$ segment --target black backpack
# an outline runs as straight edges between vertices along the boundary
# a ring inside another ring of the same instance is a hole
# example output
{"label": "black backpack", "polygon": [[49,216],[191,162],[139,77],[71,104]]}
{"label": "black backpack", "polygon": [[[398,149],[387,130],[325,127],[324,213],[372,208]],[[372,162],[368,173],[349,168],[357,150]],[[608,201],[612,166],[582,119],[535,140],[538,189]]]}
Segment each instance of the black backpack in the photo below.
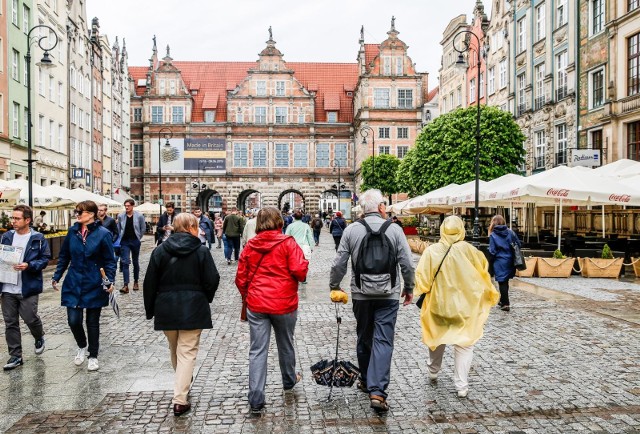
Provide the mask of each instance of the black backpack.
{"label": "black backpack", "polygon": [[356,263],[352,265],[355,276],[356,286],[360,289],[360,293],[368,295],[381,295],[390,294],[392,289],[396,285],[397,277],[397,261],[395,248],[385,233],[387,229],[393,222],[387,221],[380,227],[378,231],[373,231],[363,218],[357,221],[357,222],[363,225],[367,232],[361,243]]}
{"label": "black backpack", "polygon": [[322,229],[323,225],[323,223],[320,219],[316,219],[314,224],[314,228],[317,229]]}

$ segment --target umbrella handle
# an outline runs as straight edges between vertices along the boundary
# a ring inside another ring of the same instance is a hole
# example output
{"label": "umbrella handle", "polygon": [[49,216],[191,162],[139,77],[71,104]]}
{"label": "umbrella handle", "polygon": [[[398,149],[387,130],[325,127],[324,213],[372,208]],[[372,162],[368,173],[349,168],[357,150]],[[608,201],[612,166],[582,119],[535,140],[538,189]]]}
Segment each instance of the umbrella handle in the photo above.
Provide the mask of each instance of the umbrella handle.
{"label": "umbrella handle", "polygon": [[336,346],[335,357],[333,363],[332,376],[331,374],[330,392],[327,401],[330,401],[334,384],[335,374],[337,368],[339,349],[339,336],[340,332],[341,318],[339,312],[340,307],[338,303],[334,303],[336,312],[337,330]]}

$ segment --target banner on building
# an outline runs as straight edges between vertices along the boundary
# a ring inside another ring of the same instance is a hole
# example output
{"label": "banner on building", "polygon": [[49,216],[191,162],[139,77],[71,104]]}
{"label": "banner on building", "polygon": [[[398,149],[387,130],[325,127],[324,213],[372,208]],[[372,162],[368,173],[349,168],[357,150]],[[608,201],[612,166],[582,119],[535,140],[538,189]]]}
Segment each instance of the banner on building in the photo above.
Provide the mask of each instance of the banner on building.
{"label": "banner on building", "polygon": [[[166,144],[166,140],[162,139],[159,144],[157,140],[151,141],[151,169],[152,173],[157,173],[160,169],[163,174],[192,172],[223,173],[226,171],[226,143],[224,138],[181,138],[179,139],[169,139],[169,145]],[[160,158],[161,165],[157,164]]]}
{"label": "banner on building", "polygon": [[570,149],[571,152],[568,165],[571,167],[579,166],[588,167],[596,167],[601,165],[600,150],[596,149]]}

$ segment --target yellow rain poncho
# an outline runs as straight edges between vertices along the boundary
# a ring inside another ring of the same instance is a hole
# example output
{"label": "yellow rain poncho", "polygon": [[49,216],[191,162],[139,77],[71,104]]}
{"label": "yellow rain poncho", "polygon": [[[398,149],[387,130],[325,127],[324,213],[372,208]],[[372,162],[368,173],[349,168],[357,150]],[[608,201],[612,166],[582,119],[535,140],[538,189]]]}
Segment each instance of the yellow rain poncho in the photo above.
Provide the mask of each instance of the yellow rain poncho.
{"label": "yellow rain poncho", "polygon": [[[479,340],[483,334],[483,328],[489,314],[490,308],[498,302],[500,295],[492,283],[488,270],[488,262],[483,253],[464,241],[465,231],[463,221],[458,216],[450,216],[445,219],[440,228],[441,238],[439,242],[430,246],[424,251],[416,269],[416,283],[414,291],[414,298],[426,293],[425,299],[421,310],[421,322],[423,333],[423,341],[432,351],[442,344],[452,344],[469,347]],[[432,280],[449,246],[452,246],[433,284]]]}

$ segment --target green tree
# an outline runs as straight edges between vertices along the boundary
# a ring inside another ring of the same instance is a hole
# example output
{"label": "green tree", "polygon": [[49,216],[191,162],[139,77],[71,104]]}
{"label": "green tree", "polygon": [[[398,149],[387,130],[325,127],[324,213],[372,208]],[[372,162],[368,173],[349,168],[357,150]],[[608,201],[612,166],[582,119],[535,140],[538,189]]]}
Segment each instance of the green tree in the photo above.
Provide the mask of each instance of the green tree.
{"label": "green tree", "polygon": [[388,196],[391,204],[391,195],[400,192],[397,183],[397,172],[400,165],[400,160],[395,156],[387,154],[381,154],[374,157],[369,157],[362,162],[361,169],[363,181],[360,190],[365,191],[369,189],[379,189],[384,195]]}
{"label": "green tree", "polygon": [[[411,196],[423,194],[451,183],[461,184],[475,179],[476,129],[477,106],[456,110],[438,117],[424,128],[417,138],[415,147],[403,159],[397,173],[397,185],[400,191],[407,192]],[[519,167],[524,161],[525,151],[523,147],[525,137],[513,119],[511,114],[490,106],[481,106],[479,168],[480,166],[480,179],[487,181],[509,173],[516,173]]]}

